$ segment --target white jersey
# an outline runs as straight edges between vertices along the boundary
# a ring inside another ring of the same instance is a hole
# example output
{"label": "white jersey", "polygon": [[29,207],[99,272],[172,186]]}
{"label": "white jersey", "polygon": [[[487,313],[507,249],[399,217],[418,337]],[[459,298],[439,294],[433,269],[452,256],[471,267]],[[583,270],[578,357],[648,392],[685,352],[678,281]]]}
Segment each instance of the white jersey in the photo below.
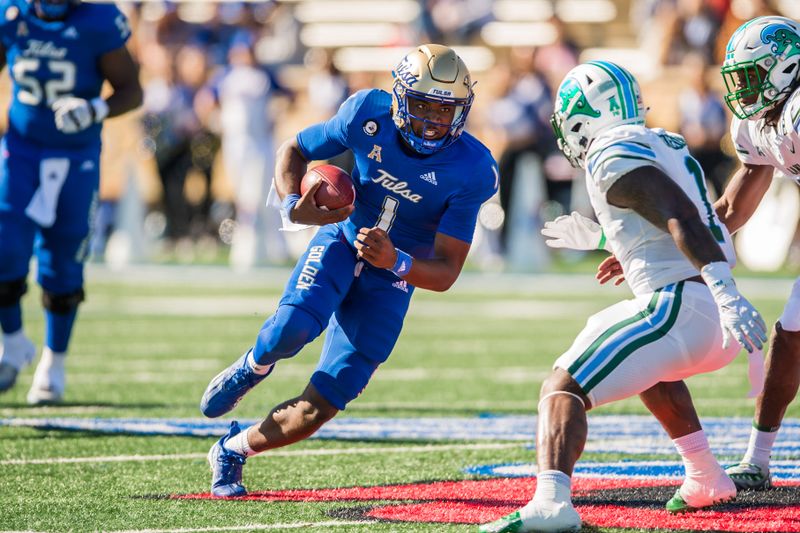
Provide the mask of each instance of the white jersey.
{"label": "white jersey", "polygon": [[595,139],[586,157],[586,183],[591,203],[608,241],[610,249],[621,263],[627,282],[635,295],[649,294],[669,284],[698,275],[700,273],[677,247],[671,235],[653,225],[631,209],[623,209],[610,205],[606,198],[607,191],[620,177],[640,167],[655,166],[677,183],[695,205],[702,220],[707,224],[730,264],[734,265],[735,257],[729,233],[719,221],[707,196],[706,185],[701,167],[688,151],[684,138],[661,129],[650,129],[636,124],[613,128]]}
{"label": "white jersey", "polygon": [[769,165],[800,183],[800,135],[798,131],[800,127],[800,88],[788,98],[776,125],[767,125],[764,119],[754,120],[741,120],[734,117],[731,123],[731,137],[734,142],[737,154],[742,163],[758,165]]}

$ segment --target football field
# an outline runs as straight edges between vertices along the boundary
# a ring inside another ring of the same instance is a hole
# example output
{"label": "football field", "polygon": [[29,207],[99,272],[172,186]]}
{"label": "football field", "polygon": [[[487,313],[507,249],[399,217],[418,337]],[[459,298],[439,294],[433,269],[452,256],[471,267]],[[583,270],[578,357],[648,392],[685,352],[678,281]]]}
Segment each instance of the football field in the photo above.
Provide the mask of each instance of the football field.
{"label": "football field", "polygon": [[[274,310],[288,271],[267,269],[239,276],[222,267],[139,267],[118,274],[98,267],[88,268],[87,300],[81,308],[69,359],[66,404],[32,409],[24,401],[34,370],[26,368],[14,389],[0,397],[0,531],[474,531],[476,523],[491,520],[524,504],[533,492],[533,440],[538,390],[554,359],[567,348],[589,315],[629,295],[626,289],[596,286],[590,274],[519,276],[467,274],[447,293],[416,292],[398,346],[361,396],[313,439],[248,459],[243,478],[252,497],[244,501],[208,500],[210,474],[204,455],[234,416],[216,422],[202,419],[197,405],[208,380],[251,345],[264,319]],[[800,400],[791,405],[775,453],[778,488],[759,495],[743,495],[720,511],[671,518],[662,509],[682,474],[670,442],[635,398],[590,412],[590,437],[575,480],[576,502],[589,531],[800,531],[800,468]],[[737,460],[747,443],[754,400],[747,398],[747,360],[743,355],[714,375],[697,376],[688,382],[716,453],[723,461]],[[274,373],[242,401],[233,414],[237,420],[253,421],[265,415],[272,406],[301,392],[314,368],[321,345],[320,338],[293,359],[279,363]],[[779,315],[793,280],[744,278],[739,285],[771,324]],[[23,302],[27,333],[41,346],[43,325],[38,290],[33,287]]]}

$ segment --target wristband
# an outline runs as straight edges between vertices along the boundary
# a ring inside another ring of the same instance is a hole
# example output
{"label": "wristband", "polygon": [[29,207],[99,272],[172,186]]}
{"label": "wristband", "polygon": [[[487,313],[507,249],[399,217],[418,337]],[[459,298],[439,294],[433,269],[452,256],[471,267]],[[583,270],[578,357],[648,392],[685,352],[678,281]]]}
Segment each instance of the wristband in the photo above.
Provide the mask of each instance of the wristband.
{"label": "wristband", "polygon": [[294,193],[286,195],[281,204],[281,210],[285,215],[291,222],[291,218],[290,214],[299,200],[301,199],[301,195]]}
{"label": "wristband", "polygon": [[607,240],[604,231],[601,226],[600,231],[601,235],[600,236],[600,240],[597,246],[598,251],[599,250],[605,250],[606,248]]}
{"label": "wristband", "polygon": [[102,97],[98,97],[91,100],[90,104],[93,114],[93,122],[97,123],[101,122],[108,116],[109,112],[109,107],[106,101]]}
{"label": "wristband", "polygon": [[404,275],[408,274],[412,266],[413,259],[410,255],[403,251],[397,248],[395,248],[397,255],[397,259],[393,267],[392,266],[389,270],[399,277],[403,277]]}
{"label": "wristband", "polygon": [[705,265],[700,272],[701,276],[713,294],[716,295],[726,289],[735,285],[730,267],[728,263],[723,261],[717,261]]}

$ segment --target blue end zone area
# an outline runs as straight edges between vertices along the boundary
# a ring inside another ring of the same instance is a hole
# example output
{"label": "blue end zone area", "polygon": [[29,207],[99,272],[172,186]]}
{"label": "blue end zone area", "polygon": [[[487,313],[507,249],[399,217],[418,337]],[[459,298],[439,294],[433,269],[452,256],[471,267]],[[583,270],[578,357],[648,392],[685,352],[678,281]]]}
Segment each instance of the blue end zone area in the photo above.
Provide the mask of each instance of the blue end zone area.
{"label": "blue end zone area", "polygon": [[[575,468],[575,475],[581,477],[615,478],[636,479],[661,478],[682,479],[684,475],[684,468],[682,463],[678,461],[627,461],[601,462],[578,461]],[[536,466],[531,463],[508,463],[504,464],[481,465],[468,467],[462,470],[468,474],[507,478],[514,477],[536,477]],[[770,473],[774,479],[784,481],[800,481],[800,465],[799,461],[779,460],[772,460],[770,464]]]}
{"label": "blue end zone area", "polygon": [[[336,418],[321,428],[312,438],[345,440],[464,441],[486,440],[519,442],[532,445],[536,422],[536,416],[485,416],[481,417],[401,418],[368,418],[346,417]],[[219,436],[227,432],[230,420],[186,419],[46,418],[0,418],[0,426],[31,427],[41,429],[69,430],[116,434],[195,436],[200,437]],[[589,418],[589,436],[586,452],[664,455],[676,453],[672,443],[655,419],[648,416],[595,416]],[[751,427],[751,418],[709,418],[702,421],[714,452],[722,457],[739,457],[747,445]],[[773,452],[773,459],[800,457],[800,419],[785,419]],[[257,420],[240,420],[243,426],[254,424]]]}

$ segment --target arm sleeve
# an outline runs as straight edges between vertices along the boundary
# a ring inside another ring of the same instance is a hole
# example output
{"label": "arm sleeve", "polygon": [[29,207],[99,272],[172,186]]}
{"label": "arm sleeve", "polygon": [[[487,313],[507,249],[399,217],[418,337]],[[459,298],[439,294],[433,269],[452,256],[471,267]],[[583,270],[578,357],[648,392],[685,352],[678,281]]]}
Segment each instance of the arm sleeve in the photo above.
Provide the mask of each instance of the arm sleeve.
{"label": "arm sleeve", "polygon": [[472,242],[479,211],[483,203],[490,198],[497,192],[499,177],[496,163],[492,159],[487,165],[481,165],[481,170],[474,181],[460,190],[451,198],[439,224],[437,231],[468,243]]}
{"label": "arm sleeve", "polygon": [[340,107],[337,113],[329,120],[309,127],[299,132],[296,137],[299,148],[306,159],[310,161],[315,160],[327,159],[343,152],[350,147],[348,131],[349,126],[353,121],[366,95],[366,91],[361,91],[348,98]]}

